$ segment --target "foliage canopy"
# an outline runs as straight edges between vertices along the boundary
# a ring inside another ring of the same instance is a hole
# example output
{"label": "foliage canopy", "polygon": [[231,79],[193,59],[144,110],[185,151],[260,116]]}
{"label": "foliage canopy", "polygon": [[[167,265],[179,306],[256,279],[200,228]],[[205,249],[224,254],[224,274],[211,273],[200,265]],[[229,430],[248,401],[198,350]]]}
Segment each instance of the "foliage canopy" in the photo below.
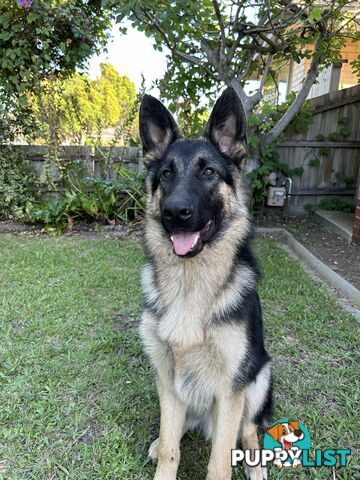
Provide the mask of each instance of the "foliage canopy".
{"label": "foliage canopy", "polygon": [[[112,9],[119,23],[128,18],[134,27],[152,37],[158,50],[166,48],[168,52],[168,70],[161,85],[164,96],[175,100],[186,95],[196,104],[203,93],[209,93],[223,84],[232,86],[237,92],[248,112],[252,112],[254,108],[263,98],[265,85],[269,82],[275,82],[280,68],[291,60],[299,64],[305,58],[311,59],[310,66],[299,92],[277,123],[262,139],[262,146],[267,146],[279,136],[299,111],[316,79],[320,69],[328,66],[340,57],[341,49],[348,40],[360,41],[358,1],[354,0],[331,0],[322,3],[317,0],[304,0],[297,2],[286,0],[267,0],[259,2],[252,0],[239,1],[229,0],[206,0],[191,2],[185,0],[168,2],[155,0],[120,2],[113,0],[105,0],[104,5]],[[247,95],[244,90],[245,82],[250,78],[260,78],[259,87],[253,95]],[[359,72],[359,61],[353,61],[353,68]]]}
{"label": "foliage canopy", "polygon": [[0,130],[0,139],[28,128],[30,131],[33,124],[26,93],[35,91],[44,76],[61,74],[66,75],[74,72],[75,67],[82,67],[89,56],[106,45],[107,37],[106,31],[110,26],[110,17],[107,11],[102,7],[101,0],[46,0],[2,0],[0,4],[0,103],[1,107]]}
{"label": "foliage canopy", "polygon": [[55,128],[60,134],[59,141],[64,141],[79,145],[92,143],[100,139],[102,130],[111,127],[118,130],[117,143],[127,142],[137,135],[137,98],[135,85],[125,76],[121,76],[113,66],[102,62],[101,67],[101,75],[98,79],[93,80],[85,74],[77,73],[63,80],[50,76],[44,79],[35,93],[31,95],[30,101],[36,118],[41,125],[40,137],[45,143],[49,143],[50,129]]}

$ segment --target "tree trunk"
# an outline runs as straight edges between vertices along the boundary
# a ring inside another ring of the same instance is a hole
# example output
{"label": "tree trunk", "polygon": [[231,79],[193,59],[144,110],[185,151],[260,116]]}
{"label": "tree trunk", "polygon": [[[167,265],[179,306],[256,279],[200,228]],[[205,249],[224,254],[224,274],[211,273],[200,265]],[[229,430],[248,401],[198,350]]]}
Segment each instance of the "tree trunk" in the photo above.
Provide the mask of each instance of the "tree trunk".
{"label": "tree trunk", "polygon": [[248,179],[247,174],[251,172],[260,166],[260,151],[253,149],[250,155],[244,160],[243,175],[244,183],[246,190],[247,199],[246,203],[247,203],[249,209],[250,209],[253,196],[253,189],[250,184],[249,177]]}

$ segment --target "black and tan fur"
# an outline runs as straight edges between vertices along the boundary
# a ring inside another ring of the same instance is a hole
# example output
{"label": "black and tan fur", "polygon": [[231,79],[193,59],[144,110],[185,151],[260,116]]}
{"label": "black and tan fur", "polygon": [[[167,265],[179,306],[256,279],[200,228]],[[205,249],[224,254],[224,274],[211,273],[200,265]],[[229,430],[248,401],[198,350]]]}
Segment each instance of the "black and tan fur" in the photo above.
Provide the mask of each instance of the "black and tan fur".
{"label": "black and tan fur", "polygon": [[[196,427],[203,428],[207,437],[213,440],[206,480],[231,480],[230,452],[239,438],[244,449],[259,449],[257,426],[266,427],[270,418],[271,406],[271,361],[263,345],[261,309],[256,290],[258,270],[249,245],[252,233],[241,176],[241,160],[246,148],[246,122],[242,104],[232,89],[227,89],[215,105],[203,139],[194,141],[180,139],[178,129],[171,115],[159,101],[147,95],[143,100],[140,115],[140,129],[148,175],[147,179],[148,199],[145,238],[147,258],[142,277],[145,303],[140,330],[145,349],[156,372],[161,412],[159,438],[150,446],[149,455],[158,461],[155,480],[175,480],[180,457],[180,440],[187,430]],[[252,480],[262,480],[267,474],[260,467],[246,468],[246,476]],[[197,240],[190,251],[187,243],[189,238]]]}

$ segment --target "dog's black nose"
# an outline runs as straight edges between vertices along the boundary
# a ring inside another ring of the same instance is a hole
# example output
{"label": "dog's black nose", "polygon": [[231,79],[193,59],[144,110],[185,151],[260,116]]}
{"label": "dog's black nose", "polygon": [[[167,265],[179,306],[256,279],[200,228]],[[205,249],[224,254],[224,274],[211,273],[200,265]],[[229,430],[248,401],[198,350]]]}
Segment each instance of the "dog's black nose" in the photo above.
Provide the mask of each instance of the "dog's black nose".
{"label": "dog's black nose", "polygon": [[300,437],[302,436],[303,432],[300,430],[295,430],[294,432],[295,436]]}
{"label": "dog's black nose", "polygon": [[188,220],[192,215],[193,211],[193,207],[190,201],[181,197],[170,197],[165,200],[163,209],[164,217],[168,220]]}

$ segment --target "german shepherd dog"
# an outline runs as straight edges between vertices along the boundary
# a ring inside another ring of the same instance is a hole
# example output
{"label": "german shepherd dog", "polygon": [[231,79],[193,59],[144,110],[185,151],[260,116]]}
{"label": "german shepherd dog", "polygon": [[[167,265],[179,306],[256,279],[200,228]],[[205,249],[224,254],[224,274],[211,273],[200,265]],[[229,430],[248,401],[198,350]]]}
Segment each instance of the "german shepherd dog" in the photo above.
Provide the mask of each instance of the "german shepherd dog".
{"label": "german shepherd dog", "polygon": [[[145,303],[140,330],[145,349],[156,372],[161,414],[159,438],[150,446],[149,456],[158,462],[154,480],[175,480],[180,458],[180,440],[189,429],[201,426],[207,438],[213,438],[206,480],[231,480],[231,452],[240,438],[243,449],[259,449],[257,426],[266,427],[271,416],[271,359],[264,348],[261,309],[256,287],[259,273],[249,245],[252,232],[241,175],[241,161],[246,149],[246,119],[244,109],[234,90],[229,88],[219,98],[210,116],[203,140],[181,139],[174,119],[161,102],[150,96],[144,96],[140,111],[140,130],[145,164],[148,170],[147,181],[148,200],[145,227],[145,246],[147,257],[142,276]],[[266,478],[266,470],[257,466],[244,469],[248,479],[259,480]]]}

